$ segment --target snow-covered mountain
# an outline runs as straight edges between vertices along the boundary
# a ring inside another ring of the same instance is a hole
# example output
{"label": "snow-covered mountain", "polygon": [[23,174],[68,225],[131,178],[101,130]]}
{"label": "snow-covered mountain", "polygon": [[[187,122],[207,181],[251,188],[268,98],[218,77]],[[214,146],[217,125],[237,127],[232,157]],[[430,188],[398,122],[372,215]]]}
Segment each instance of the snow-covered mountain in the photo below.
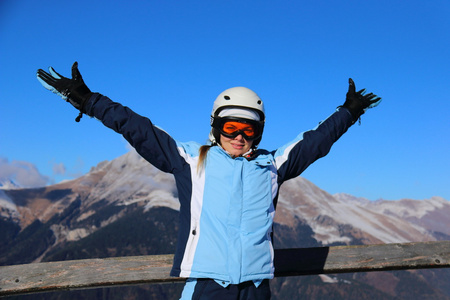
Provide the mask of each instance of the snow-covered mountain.
{"label": "snow-covered mountain", "polygon": [[[383,243],[398,243],[436,240],[437,238],[433,232],[443,233],[449,235],[449,225],[450,202],[442,198],[436,197],[425,200],[409,200],[389,201],[381,200],[374,202],[344,194],[330,195],[302,177],[285,183],[280,194],[279,206],[277,214],[288,215],[292,218],[297,217],[306,221],[314,230],[316,239],[326,245],[338,242],[349,244],[356,235],[364,244]],[[352,231],[343,234],[342,225],[346,225]],[[286,215],[277,220],[281,223],[286,222]],[[433,220],[439,215],[439,223]]]}
{"label": "snow-covered mountain", "polygon": [[0,189],[11,189],[20,188],[20,187],[14,180],[5,178],[1,178],[3,179],[0,179]]}
{"label": "snow-covered mountain", "polygon": [[[295,218],[303,220],[314,230],[316,239],[325,245],[335,243],[351,243],[351,236],[343,236],[336,224],[344,224],[353,228],[353,235],[364,236],[363,243],[387,243],[437,240],[437,234],[450,235],[450,202],[440,197],[423,200],[406,199],[395,201],[380,200],[372,201],[346,194],[331,195],[304,178],[299,177],[287,182],[282,186],[277,208],[276,222],[290,226]],[[173,176],[159,171],[144,160],[134,150],[110,162],[101,162],[87,174],[77,179],[42,188],[32,189],[0,189],[0,208],[6,218],[5,212],[15,213],[19,220],[22,229],[37,219],[44,223],[57,213],[61,213],[68,205],[77,199],[81,199],[82,214],[81,219],[95,213],[91,208],[101,201],[105,205],[126,206],[132,204],[137,204],[145,209],[162,206],[178,210],[177,193]]]}

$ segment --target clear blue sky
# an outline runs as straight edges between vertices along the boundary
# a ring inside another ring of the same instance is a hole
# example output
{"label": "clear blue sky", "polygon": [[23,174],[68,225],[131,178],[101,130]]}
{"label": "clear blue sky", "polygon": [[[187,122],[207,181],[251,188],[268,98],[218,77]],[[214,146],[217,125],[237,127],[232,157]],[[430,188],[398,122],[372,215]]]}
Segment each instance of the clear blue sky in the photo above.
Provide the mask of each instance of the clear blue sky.
{"label": "clear blue sky", "polygon": [[363,115],[361,126],[355,125],[338,141],[329,155],[313,165],[302,175],[329,193],[343,192],[373,200],[380,198],[394,200],[403,198],[424,199],[439,195],[450,200],[449,114],[450,110],[450,2],[446,0],[416,1],[386,0],[350,1],[98,1],[0,0],[0,176],[9,176],[28,186],[49,184],[79,176],[101,161],[113,159],[129,151],[125,140],[96,121],[85,116],[80,123],[75,123],[76,110],[40,85],[35,76],[37,69],[52,66],[61,74],[69,76],[72,63],[76,60],[87,85],[94,91],[98,91],[148,117],[178,140],[205,142],[209,131],[209,117],[214,99],[224,89],[235,86],[246,86],[257,92],[265,102],[267,113],[266,131],[260,146],[272,150],[284,144],[301,132],[312,128],[344,102],[348,78],[353,77],[357,89],[365,88],[383,97],[383,103]]}

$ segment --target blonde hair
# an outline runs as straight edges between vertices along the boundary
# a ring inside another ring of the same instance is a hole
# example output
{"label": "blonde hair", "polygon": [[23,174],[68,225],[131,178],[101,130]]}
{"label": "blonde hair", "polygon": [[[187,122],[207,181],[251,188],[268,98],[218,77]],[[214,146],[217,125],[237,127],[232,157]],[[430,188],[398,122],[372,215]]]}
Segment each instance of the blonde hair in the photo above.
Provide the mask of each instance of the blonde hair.
{"label": "blonde hair", "polygon": [[213,145],[204,145],[200,147],[199,152],[199,157],[197,166],[197,170],[200,171],[204,166],[206,162],[206,160],[207,154],[209,150]]}

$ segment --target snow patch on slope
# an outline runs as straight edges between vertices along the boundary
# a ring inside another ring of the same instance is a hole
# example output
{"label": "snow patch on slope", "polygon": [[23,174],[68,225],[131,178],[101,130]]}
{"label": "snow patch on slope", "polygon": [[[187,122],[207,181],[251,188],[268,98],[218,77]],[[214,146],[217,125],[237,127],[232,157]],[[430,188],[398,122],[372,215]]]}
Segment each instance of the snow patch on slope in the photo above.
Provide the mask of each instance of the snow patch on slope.
{"label": "snow patch on slope", "polygon": [[0,216],[3,217],[10,218],[10,217],[14,218],[14,219],[19,217],[19,213],[16,205],[12,199],[2,190],[0,188]]}

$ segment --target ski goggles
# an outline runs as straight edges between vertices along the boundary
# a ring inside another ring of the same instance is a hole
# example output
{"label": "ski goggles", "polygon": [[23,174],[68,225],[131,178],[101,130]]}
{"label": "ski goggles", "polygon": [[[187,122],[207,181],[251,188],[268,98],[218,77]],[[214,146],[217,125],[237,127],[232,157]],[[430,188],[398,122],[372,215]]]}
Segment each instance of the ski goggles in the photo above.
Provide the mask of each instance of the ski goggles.
{"label": "ski goggles", "polygon": [[238,135],[242,135],[246,140],[250,141],[256,139],[260,137],[262,133],[262,126],[261,122],[245,119],[229,117],[223,118],[216,117],[213,121],[212,127],[218,130],[223,135],[228,138],[234,138],[238,136]]}

